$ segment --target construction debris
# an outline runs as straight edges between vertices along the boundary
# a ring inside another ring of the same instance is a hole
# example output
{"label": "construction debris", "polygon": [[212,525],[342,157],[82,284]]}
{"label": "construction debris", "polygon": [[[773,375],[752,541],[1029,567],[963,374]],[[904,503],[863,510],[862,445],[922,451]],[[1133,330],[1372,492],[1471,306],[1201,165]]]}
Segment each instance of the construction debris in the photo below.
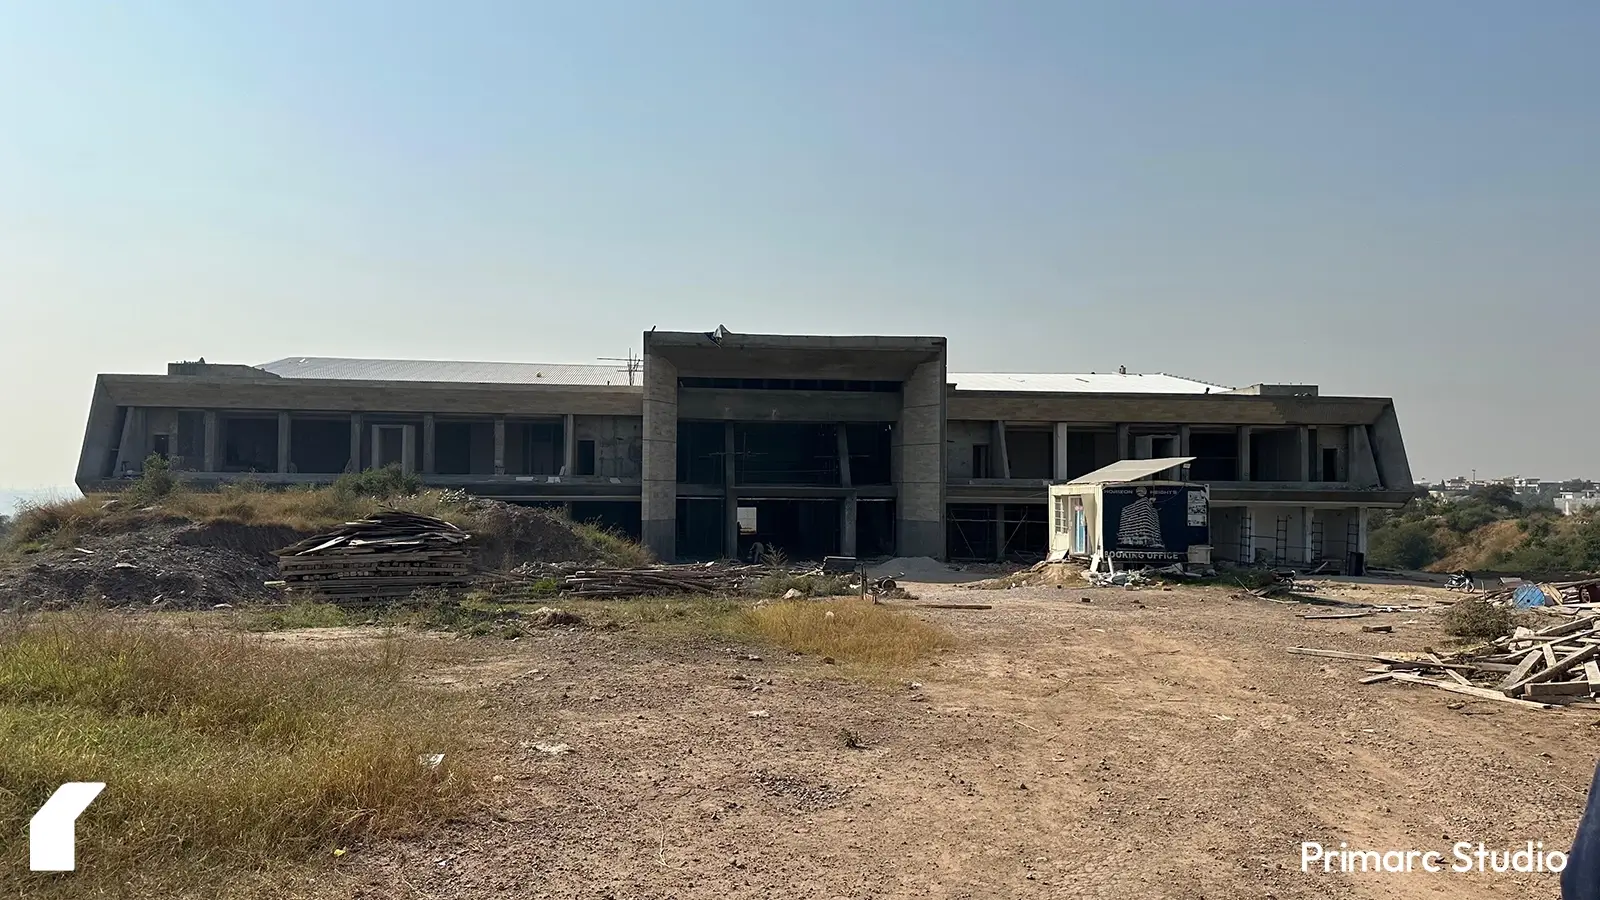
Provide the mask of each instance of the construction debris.
{"label": "construction debris", "polygon": [[301,541],[277,551],[281,576],[287,590],[313,592],[337,603],[359,603],[406,596],[420,589],[456,587],[469,583],[473,574],[467,545],[471,536],[443,519],[396,511],[384,511]]}
{"label": "construction debris", "polygon": [[773,574],[773,569],[767,566],[710,562],[699,564],[657,565],[629,568],[615,568],[584,566],[577,564],[525,564],[513,572],[519,577],[554,580],[560,593],[583,596],[635,596],[684,593],[699,594],[738,593],[755,579]]}
{"label": "construction debris", "polygon": [[1575,610],[1583,609],[1588,610],[1600,609],[1600,577],[1573,581],[1544,583],[1520,582],[1506,585],[1498,589],[1480,595],[1484,600],[1523,608],[1555,606]]}
{"label": "construction debris", "polygon": [[1538,630],[1520,627],[1513,634],[1475,648],[1442,657],[1427,647],[1419,659],[1294,647],[1287,650],[1292,654],[1367,661],[1380,663],[1362,683],[1394,681],[1429,685],[1456,693],[1539,708],[1563,705],[1600,709],[1600,617],[1592,613]]}

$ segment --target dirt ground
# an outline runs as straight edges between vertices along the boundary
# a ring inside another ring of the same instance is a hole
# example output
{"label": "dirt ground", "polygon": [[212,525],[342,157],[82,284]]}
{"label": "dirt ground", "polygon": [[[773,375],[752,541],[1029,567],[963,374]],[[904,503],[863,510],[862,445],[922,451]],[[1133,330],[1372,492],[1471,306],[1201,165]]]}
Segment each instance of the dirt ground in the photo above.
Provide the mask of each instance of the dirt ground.
{"label": "dirt ground", "polygon": [[[1307,607],[1233,598],[1225,590],[1034,588],[984,592],[914,585],[919,600],[994,604],[991,610],[915,610],[959,634],[961,645],[916,671],[865,680],[814,658],[585,628],[552,630],[513,642],[473,640],[473,658],[430,672],[429,679],[479,699],[487,724],[477,738],[490,763],[484,812],[421,839],[353,848],[310,893],[345,897],[688,898],[1534,898],[1559,896],[1556,875],[1301,872],[1300,841],[1367,849],[1440,850],[1464,840],[1504,851],[1534,840],[1563,851],[1569,848],[1597,756],[1596,713],[1527,710],[1404,684],[1359,685],[1360,663],[1287,655],[1289,645],[1378,652],[1446,645],[1431,613],[1407,612],[1344,620],[1303,620]],[[1353,585],[1346,598],[1392,603],[1430,590]],[[1393,635],[1360,633],[1370,623],[1394,623]],[[536,745],[561,743],[571,752],[547,753]],[[842,729],[859,736],[860,748],[845,746]]]}

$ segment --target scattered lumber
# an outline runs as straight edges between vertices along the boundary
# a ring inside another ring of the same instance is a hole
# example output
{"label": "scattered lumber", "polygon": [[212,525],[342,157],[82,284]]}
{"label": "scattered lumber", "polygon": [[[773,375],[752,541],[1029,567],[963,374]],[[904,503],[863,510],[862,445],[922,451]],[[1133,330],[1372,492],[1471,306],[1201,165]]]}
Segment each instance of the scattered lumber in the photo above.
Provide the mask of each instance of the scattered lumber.
{"label": "scattered lumber", "polygon": [[1381,663],[1361,683],[1396,682],[1427,685],[1455,693],[1533,708],[1600,703],[1600,614],[1591,613],[1541,629],[1519,628],[1515,633],[1480,646],[1446,655],[1429,648],[1412,658],[1297,647],[1286,648],[1290,654]]}
{"label": "scattered lumber", "polygon": [[420,589],[461,586],[471,581],[473,574],[468,548],[470,535],[450,523],[434,517],[386,510],[364,519],[347,523],[277,551],[280,573],[286,590],[319,594],[336,603],[359,603],[406,596]]}
{"label": "scattered lumber", "polygon": [[702,594],[736,593],[742,591],[755,579],[773,574],[772,567],[722,562],[710,562],[698,564],[655,565],[639,567],[607,567],[571,563],[549,564],[524,564],[512,572],[516,579],[552,581],[561,594],[591,597],[640,596],[679,593]]}

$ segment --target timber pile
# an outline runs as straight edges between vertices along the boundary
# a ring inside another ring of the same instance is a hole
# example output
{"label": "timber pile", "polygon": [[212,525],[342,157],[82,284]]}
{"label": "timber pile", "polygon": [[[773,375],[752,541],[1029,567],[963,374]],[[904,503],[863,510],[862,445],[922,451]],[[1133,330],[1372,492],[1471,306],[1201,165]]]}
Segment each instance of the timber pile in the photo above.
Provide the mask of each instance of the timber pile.
{"label": "timber pile", "polygon": [[634,568],[578,568],[560,577],[560,591],[565,594],[587,596],[636,596],[667,593],[690,593],[713,594],[740,592],[751,580],[771,574],[773,569],[765,566],[718,563],[662,565]]}
{"label": "timber pile", "polygon": [[465,586],[474,577],[467,545],[471,535],[439,518],[387,510],[368,518],[350,522],[277,551],[281,576],[288,590],[315,592],[335,602],[359,602],[406,596],[422,588]]}
{"label": "timber pile", "polygon": [[[1591,609],[1600,608],[1600,577],[1574,581],[1541,583],[1536,586],[1548,600],[1550,605],[1558,607]],[[1502,603],[1511,602],[1518,591],[1524,587],[1526,583],[1510,585],[1482,594],[1483,598],[1492,602]]]}
{"label": "timber pile", "polygon": [[1289,653],[1328,658],[1360,660],[1379,663],[1361,683],[1368,684],[1390,681],[1428,685],[1454,693],[1535,708],[1551,708],[1556,705],[1575,705],[1600,709],[1600,619],[1592,613],[1542,629],[1519,628],[1512,635],[1471,650],[1442,656],[1426,648],[1422,659],[1289,647]]}

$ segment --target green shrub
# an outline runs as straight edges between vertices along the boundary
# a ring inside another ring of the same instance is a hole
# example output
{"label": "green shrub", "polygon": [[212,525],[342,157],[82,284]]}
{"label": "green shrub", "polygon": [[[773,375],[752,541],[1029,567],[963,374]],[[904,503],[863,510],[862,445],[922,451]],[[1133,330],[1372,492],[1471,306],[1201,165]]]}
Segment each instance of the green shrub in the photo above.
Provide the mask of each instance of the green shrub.
{"label": "green shrub", "polygon": [[1481,597],[1471,597],[1458,601],[1445,612],[1442,620],[1445,632],[1462,639],[1485,641],[1497,638],[1510,632],[1514,626],[1514,615],[1510,608],[1495,604]]}
{"label": "green shrub", "polygon": [[1439,559],[1440,555],[1432,527],[1423,522],[1396,520],[1372,531],[1369,536],[1368,549],[1368,560],[1371,565],[1389,568],[1410,569],[1419,569]]}
{"label": "green shrub", "polygon": [[367,469],[360,472],[343,474],[333,484],[334,492],[354,497],[364,497],[382,500],[415,495],[422,491],[421,478],[414,473],[405,473],[400,465],[390,464],[377,469]]}
{"label": "green shrub", "polygon": [[149,505],[172,495],[178,488],[178,483],[170,468],[168,460],[156,454],[152,454],[144,460],[142,473],[124,494],[128,501],[136,505]]}

